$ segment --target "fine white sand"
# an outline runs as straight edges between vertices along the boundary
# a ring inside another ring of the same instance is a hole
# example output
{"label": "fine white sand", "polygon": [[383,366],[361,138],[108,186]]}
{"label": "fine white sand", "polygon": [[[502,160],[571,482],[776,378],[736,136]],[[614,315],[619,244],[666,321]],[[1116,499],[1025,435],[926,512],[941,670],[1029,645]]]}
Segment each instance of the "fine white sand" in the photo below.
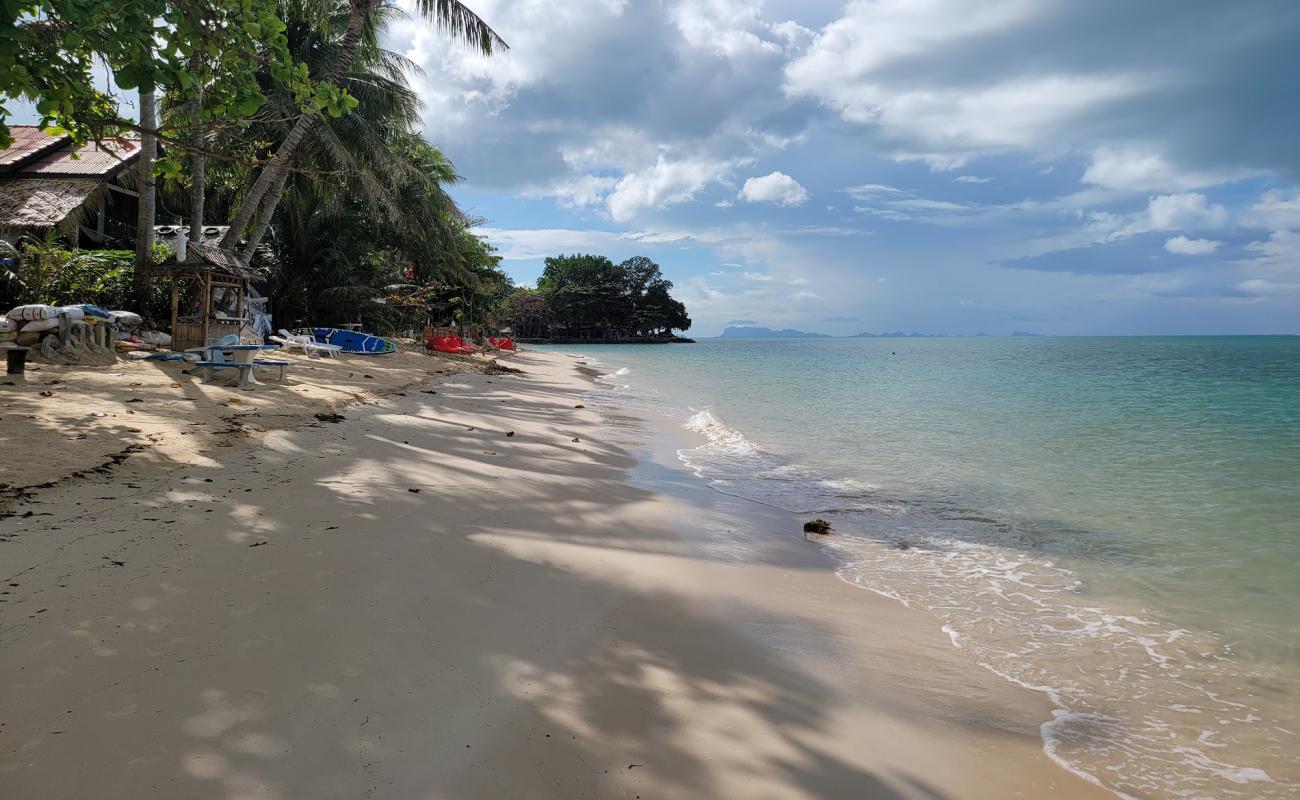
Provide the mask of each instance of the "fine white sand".
{"label": "fine white sand", "polygon": [[[511,360],[525,375],[429,375],[437,361],[411,363],[410,382],[441,381],[341,410],[347,420],[230,439],[195,458],[169,449],[33,492],[0,526],[0,798],[707,798],[1091,798],[1111,795],[1052,763],[1043,753],[1037,727],[1051,712],[1044,698],[1001,681],[951,647],[932,618],[841,582],[788,515],[725,502],[668,464],[635,458],[621,431],[581,404],[585,383],[568,357],[527,352]],[[259,390],[250,397],[270,404],[276,392]]]}

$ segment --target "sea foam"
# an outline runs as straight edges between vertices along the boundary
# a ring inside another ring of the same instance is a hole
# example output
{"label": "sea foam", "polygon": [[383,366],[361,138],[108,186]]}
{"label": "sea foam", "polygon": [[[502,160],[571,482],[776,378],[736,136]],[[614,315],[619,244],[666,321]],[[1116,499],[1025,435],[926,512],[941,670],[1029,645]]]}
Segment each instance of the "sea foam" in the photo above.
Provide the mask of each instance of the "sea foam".
{"label": "sea foam", "polygon": [[[1071,569],[1029,551],[1016,551],[999,544],[1016,524],[991,514],[885,494],[879,486],[856,479],[819,474],[815,468],[783,461],[722,419],[713,408],[693,411],[683,426],[704,438],[700,446],[679,450],[679,460],[718,491],[795,512],[826,515],[840,534],[823,542],[839,559],[838,577],[851,584],[936,615],[953,645],[970,653],[978,663],[1007,680],[1049,696],[1059,710],[1041,727],[1045,753],[1073,772],[1126,796],[1277,798],[1290,796],[1295,787],[1271,782],[1267,771],[1250,763],[1258,746],[1277,752],[1286,742],[1268,736],[1256,717],[1228,714],[1247,705],[1228,698],[1251,677],[1235,670],[1222,641],[1166,623],[1138,609],[1127,611],[1086,600],[1086,586]],[[1223,742],[1253,743],[1233,748],[1230,761]],[[1188,710],[1201,718],[1188,723]],[[1217,720],[1208,729],[1203,718]]]}

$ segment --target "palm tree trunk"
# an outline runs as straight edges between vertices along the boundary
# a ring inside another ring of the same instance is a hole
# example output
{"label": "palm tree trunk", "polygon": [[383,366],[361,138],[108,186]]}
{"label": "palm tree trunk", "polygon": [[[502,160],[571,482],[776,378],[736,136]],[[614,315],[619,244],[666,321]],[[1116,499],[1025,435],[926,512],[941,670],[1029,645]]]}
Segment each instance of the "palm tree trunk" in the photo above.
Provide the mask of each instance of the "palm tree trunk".
{"label": "palm tree trunk", "polygon": [[138,207],[134,264],[133,291],[137,304],[144,300],[148,277],[147,270],[152,264],[152,250],[156,209],[156,184],[153,172],[157,151],[156,128],[157,127],[155,88],[142,86],[139,91],[141,138],[141,151],[137,166],[137,181]]}
{"label": "palm tree trunk", "polygon": [[[203,86],[201,76],[194,100],[191,105],[191,124],[195,126],[191,141],[193,152],[191,156],[190,215],[188,240],[190,244],[200,244],[203,240],[204,210],[206,194],[205,178],[206,166],[206,156],[202,153],[205,143],[203,130],[198,121],[203,99]],[[202,63],[200,53],[196,52],[191,58],[190,70],[198,75]]]}
{"label": "palm tree trunk", "polygon": [[[221,242],[221,247],[234,252],[240,238],[264,199],[272,200],[266,196],[280,174],[284,172],[296,154],[296,150],[304,137],[318,121],[317,117],[304,113],[299,116],[294,125],[241,204],[229,230]],[[378,4],[378,0],[350,0],[351,12],[348,27],[336,62],[326,78],[327,82],[338,85],[350,66],[360,42],[366,19]],[[278,195],[273,199],[278,203]]]}
{"label": "palm tree trunk", "polygon": [[[191,157],[190,214],[188,240],[191,245],[203,243],[203,234],[205,197],[205,180],[206,156],[196,152]],[[195,146],[202,146],[202,138],[196,135]]]}
{"label": "palm tree trunk", "polygon": [[287,169],[279,171],[274,183],[267,193],[258,220],[245,245],[240,257],[246,264],[250,262],[259,244],[270,225],[280,198],[286,186],[290,173]]}

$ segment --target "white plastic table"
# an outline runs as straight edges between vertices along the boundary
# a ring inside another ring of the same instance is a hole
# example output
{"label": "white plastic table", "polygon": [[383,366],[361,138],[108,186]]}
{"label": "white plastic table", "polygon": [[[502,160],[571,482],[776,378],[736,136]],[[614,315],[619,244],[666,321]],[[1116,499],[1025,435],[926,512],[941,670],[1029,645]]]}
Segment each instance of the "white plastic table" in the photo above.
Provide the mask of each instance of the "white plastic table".
{"label": "white plastic table", "polygon": [[243,388],[259,384],[255,377],[255,367],[251,366],[259,352],[279,349],[280,345],[276,344],[241,344],[239,345],[216,345],[206,348],[209,353],[209,360],[214,361],[219,360],[211,357],[212,352],[230,353],[235,364],[248,366],[239,369],[238,387]]}

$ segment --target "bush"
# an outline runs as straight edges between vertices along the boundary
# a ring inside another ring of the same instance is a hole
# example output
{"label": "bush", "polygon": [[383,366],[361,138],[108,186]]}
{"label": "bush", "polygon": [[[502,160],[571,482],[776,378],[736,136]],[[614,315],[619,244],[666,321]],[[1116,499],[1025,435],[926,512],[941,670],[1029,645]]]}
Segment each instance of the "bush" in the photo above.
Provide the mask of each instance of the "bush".
{"label": "bush", "polygon": [[132,285],[134,273],[134,252],[122,250],[85,250],[64,248],[50,236],[43,240],[25,239],[17,252],[10,248],[0,253],[0,257],[8,256],[17,263],[0,274],[0,313],[23,303],[44,303],[55,305],[90,303],[109,309],[127,309],[136,311],[156,326],[170,321],[169,281],[162,279],[151,279],[144,308],[136,308],[132,298]]}

